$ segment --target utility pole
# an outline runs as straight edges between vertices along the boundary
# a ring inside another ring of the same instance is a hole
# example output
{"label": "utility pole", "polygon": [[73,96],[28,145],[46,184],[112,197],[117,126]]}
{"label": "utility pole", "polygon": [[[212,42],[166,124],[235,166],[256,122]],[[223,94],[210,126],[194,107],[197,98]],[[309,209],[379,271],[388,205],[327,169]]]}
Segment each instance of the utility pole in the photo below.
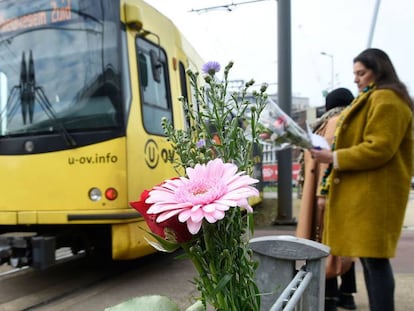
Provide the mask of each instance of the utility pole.
{"label": "utility pole", "polygon": [[[278,30],[277,34],[278,42],[278,104],[287,115],[291,116],[292,98],[291,42],[291,0],[278,0],[278,5],[277,9],[278,15],[278,20],[277,24]],[[292,152],[290,148],[277,152],[278,168],[278,209],[277,218],[272,222],[276,225],[285,225],[296,224],[296,220],[292,216]]]}

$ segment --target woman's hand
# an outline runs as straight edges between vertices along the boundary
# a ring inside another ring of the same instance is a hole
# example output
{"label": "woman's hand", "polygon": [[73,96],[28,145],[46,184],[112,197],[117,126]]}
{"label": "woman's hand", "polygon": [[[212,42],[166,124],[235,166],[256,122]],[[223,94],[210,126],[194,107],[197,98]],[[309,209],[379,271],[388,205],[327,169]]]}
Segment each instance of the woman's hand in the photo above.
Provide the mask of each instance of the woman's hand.
{"label": "woman's hand", "polygon": [[325,163],[329,164],[333,162],[333,153],[331,150],[325,149],[311,149],[309,150],[311,154],[313,159],[316,159],[314,160],[321,163]]}
{"label": "woman's hand", "polygon": [[323,214],[326,204],[326,198],[321,196],[318,196],[317,199],[317,206],[318,210],[322,212]]}

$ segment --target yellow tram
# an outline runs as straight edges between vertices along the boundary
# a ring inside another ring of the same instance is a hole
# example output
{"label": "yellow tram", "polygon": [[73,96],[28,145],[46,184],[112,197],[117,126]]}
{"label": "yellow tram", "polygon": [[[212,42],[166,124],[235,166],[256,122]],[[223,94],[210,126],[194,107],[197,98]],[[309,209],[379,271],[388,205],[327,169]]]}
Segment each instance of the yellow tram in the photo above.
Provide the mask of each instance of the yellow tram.
{"label": "yellow tram", "polygon": [[191,99],[191,92],[185,72],[187,68],[198,69],[202,60],[170,20],[141,0],[5,0],[0,2],[0,173],[0,262],[10,262],[15,266],[27,265],[44,268],[53,263],[55,249],[70,246],[75,253],[82,249],[110,250],[113,260],[133,259],[155,251],[145,242],[144,222],[137,212],[129,207],[129,202],[137,199],[142,190],[150,188],[164,179],[175,175],[170,159],[173,151],[163,135],[160,120],[165,116],[177,127],[184,127],[183,107],[177,98],[182,95]]}

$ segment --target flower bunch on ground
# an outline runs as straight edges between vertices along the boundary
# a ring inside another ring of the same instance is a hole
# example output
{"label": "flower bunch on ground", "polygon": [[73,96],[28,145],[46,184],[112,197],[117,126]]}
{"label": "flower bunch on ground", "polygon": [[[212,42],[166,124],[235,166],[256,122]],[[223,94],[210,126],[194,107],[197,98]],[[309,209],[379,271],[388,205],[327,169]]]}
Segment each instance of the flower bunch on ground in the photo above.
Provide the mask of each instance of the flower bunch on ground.
{"label": "flower bunch on ground", "polygon": [[[241,90],[228,94],[229,72],[234,64],[230,62],[225,68],[223,81],[217,78],[221,66],[216,62],[208,62],[203,67],[203,75],[189,70],[187,72],[193,91],[194,99],[191,103],[181,97],[187,123],[186,128],[178,129],[166,120],[162,121],[163,128],[177,156],[173,160],[179,177],[165,181],[142,194],[139,201],[131,203],[145,218],[154,236],[159,243],[158,248],[170,251],[181,247],[192,261],[198,273],[196,280],[197,287],[200,292],[200,299],[205,307],[209,305],[218,310],[251,311],[260,309],[260,297],[254,278],[256,265],[248,245],[249,234],[253,232],[253,211],[248,199],[259,195],[259,191],[254,187],[258,180],[252,177],[255,162],[254,147],[258,145],[258,136],[261,130],[258,120],[267,98],[265,84],[260,90],[252,92],[252,100],[247,100],[248,89],[254,84],[253,80],[247,82]],[[248,126],[250,135],[245,135]]]}

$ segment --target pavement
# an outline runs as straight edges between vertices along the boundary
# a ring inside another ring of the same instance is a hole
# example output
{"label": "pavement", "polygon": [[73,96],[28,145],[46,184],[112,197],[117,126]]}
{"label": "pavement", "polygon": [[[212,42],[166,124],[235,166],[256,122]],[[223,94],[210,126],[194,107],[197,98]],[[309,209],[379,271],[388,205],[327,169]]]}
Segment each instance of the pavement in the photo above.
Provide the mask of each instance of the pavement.
{"label": "pavement", "polygon": [[[402,232],[397,249],[396,257],[391,259],[391,263],[393,268],[395,280],[395,311],[403,311],[414,310],[414,220],[414,191],[411,191],[410,198],[407,208]],[[357,310],[364,311],[369,311],[368,299],[367,295],[362,271],[362,267],[358,259],[356,265],[357,291],[354,297],[357,305]],[[255,229],[255,236],[278,235],[294,235],[295,229],[295,225],[269,225]],[[292,219],[298,219],[299,213],[298,204],[293,204]],[[265,203],[276,202],[276,200],[271,200],[275,196],[269,193],[265,198]],[[344,310],[339,307],[338,310]]]}

